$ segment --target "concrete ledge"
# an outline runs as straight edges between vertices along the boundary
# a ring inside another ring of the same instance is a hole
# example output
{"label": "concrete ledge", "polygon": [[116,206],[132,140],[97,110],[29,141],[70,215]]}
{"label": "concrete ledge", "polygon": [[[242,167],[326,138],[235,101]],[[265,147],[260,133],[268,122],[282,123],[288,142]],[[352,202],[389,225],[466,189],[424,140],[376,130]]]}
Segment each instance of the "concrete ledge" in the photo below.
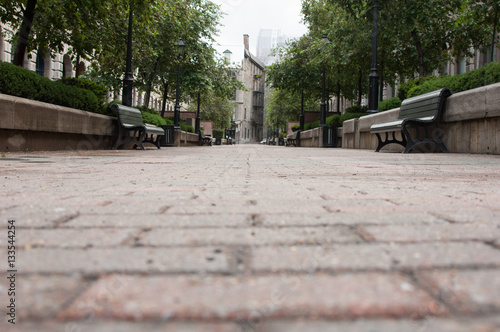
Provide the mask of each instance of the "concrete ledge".
{"label": "concrete ledge", "polygon": [[0,151],[24,151],[74,149],[102,149],[111,148],[116,138],[117,133],[116,124],[116,118],[60,106],[2,94],[0,94]]}
{"label": "concrete ledge", "polygon": [[182,131],[174,131],[174,146],[176,147],[197,146],[198,146],[199,140],[199,136],[198,134]]}
{"label": "concrete ledge", "polygon": [[[300,132],[300,147],[316,147],[323,148],[323,128],[320,127],[309,130]],[[337,147],[342,147],[342,138],[343,128],[337,128]],[[287,135],[287,138],[291,138],[294,134],[289,134],[291,135]]]}
{"label": "concrete ledge", "polygon": [[0,94],[0,129],[7,129],[48,132],[93,135],[114,135],[116,128],[116,118],[46,103]]}

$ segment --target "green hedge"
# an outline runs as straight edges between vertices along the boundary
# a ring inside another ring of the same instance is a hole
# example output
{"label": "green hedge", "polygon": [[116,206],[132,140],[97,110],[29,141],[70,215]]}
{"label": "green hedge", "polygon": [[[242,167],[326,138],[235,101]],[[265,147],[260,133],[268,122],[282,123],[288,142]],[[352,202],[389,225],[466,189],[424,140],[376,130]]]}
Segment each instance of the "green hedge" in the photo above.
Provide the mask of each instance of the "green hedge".
{"label": "green hedge", "polygon": [[328,126],[337,127],[341,127],[342,125],[340,121],[341,116],[338,114],[336,114],[332,116],[326,118],[326,125]]}
{"label": "green hedge", "polygon": [[422,77],[416,78],[400,84],[400,86],[398,90],[398,98],[401,100],[408,98],[408,93],[411,89],[415,87],[423,84],[428,81],[437,79],[437,77],[432,75],[433,76]]}
{"label": "green hedge", "polygon": [[346,109],[346,113],[366,113],[368,109],[368,106],[366,105],[362,106],[358,105],[354,105]]}
{"label": "green hedge", "polygon": [[185,124],[181,122],[180,125],[182,131],[194,133],[194,128],[192,126],[188,125]]}
{"label": "green hedge", "polygon": [[62,81],[58,81],[54,82],[31,71],[5,62],[0,62],[0,93],[58,105],[98,113],[106,112],[97,96],[91,91],[62,83]]}
{"label": "green hedge", "polygon": [[224,130],[220,129],[213,129],[213,137],[216,138],[222,138],[224,133]]}
{"label": "green hedge", "polygon": [[317,120],[311,123],[308,123],[304,124],[304,130],[308,130],[313,129],[319,127],[320,123],[320,119]]}
{"label": "green hedge", "polygon": [[291,125],[291,130],[294,132],[299,130],[300,129],[300,125],[293,125],[292,127]]}
{"label": "green hedge", "polygon": [[415,86],[408,91],[408,98],[416,96],[446,87],[449,87],[455,93],[472,89],[500,82],[500,62],[488,63],[483,67],[473,71],[458,75],[450,76],[443,76],[439,78],[431,79],[420,85]]}
{"label": "green hedge", "polygon": [[91,91],[95,94],[99,101],[103,104],[107,101],[108,89],[103,85],[84,78],[61,78],[61,82],[65,84],[65,85],[74,86]]}
{"label": "green hedge", "polygon": [[379,102],[378,107],[378,111],[381,112],[389,110],[400,107],[402,102],[398,97],[394,97],[394,98],[387,99],[383,101]]}

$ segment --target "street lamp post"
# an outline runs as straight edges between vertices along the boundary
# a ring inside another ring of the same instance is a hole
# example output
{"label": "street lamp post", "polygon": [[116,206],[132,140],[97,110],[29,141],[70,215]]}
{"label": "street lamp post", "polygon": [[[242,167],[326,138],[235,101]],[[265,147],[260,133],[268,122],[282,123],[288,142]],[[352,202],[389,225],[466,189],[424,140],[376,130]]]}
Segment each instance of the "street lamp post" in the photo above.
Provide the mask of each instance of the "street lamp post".
{"label": "street lamp post", "polygon": [[133,14],[132,7],[130,4],[129,15],[128,38],[127,46],[126,69],[124,78],[123,82],[122,101],[123,105],[131,107],[132,105],[133,80],[132,69],[132,45],[133,23]]}
{"label": "street lamp post", "polygon": [[301,98],[301,107],[300,122],[299,130],[302,131],[304,130],[305,121],[304,106],[304,92],[302,89]]}
{"label": "street lamp post", "polygon": [[379,81],[379,77],[377,71],[377,45],[378,27],[377,23],[378,17],[378,0],[374,0],[373,11],[373,25],[372,48],[372,63],[371,72],[369,78],[369,96],[368,109],[367,113],[372,114],[378,112],[378,103]]}
{"label": "street lamp post", "polygon": [[177,78],[176,97],[176,101],[174,109],[174,130],[180,130],[180,96],[180,86],[181,64],[181,60],[182,56],[184,53],[185,45],[182,40],[183,39],[179,39],[179,40],[176,45],[177,45],[178,49],[178,65]]}
{"label": "street lamp post", "polygon": [[197,114],[195,122],[195,132],[198,133],[200,132],[200,110],[201,98],[201,94],[202,93],[198,92],[197,101]]}
{"label": "street lamp post", "polygon": [[[320,116],[320,127],[326,127],[326,74],[326,68],[324,59],[323,57],[322,66],[322,99],[320,111],[321,111]],[[325,46],[330,43],[325,33],[324,35],[323,33],[322,40]]]}

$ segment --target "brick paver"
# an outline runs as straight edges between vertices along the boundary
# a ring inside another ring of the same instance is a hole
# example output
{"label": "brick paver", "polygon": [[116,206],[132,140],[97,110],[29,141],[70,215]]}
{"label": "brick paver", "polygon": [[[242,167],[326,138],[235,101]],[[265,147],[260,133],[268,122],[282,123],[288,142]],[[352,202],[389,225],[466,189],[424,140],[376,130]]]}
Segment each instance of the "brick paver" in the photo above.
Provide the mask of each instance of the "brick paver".
{"label": "brick paver", "polygon": [[[8,153],[0,159],[0,246],[7,248],[7,220],[16,220],[16,283],[17,325],[8,324],[5,313],[0,324],[1,331],[205,331],[212,332],[379,331],[500,331],[500,160],[498,156],[446,154],[400,154],[336,149],[292,148],[252,145],[240,145],[135,151],[76,151],[25,153]],[[5,248],[0,281],[0,303],[4,309],[10,300]]]}

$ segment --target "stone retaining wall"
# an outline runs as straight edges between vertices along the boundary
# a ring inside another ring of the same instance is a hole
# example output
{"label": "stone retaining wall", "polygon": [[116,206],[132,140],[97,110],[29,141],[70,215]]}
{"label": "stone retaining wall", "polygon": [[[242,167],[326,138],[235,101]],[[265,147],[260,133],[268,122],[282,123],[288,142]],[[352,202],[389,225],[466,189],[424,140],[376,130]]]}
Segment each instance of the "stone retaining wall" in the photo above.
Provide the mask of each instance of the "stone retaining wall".
{"label": "stone retaining wall", "polygon": [[15,151],[22,151],[84,149],[104,149],[111,148],[115,142],[117,137],[116,118],[32,100],[0,94],[0,151],[4,152]]}
{"label": "stone retaining wall", "polygon": [[[323,147],[323,128],[320,127],[309,130],[300,132],[300,147],[317,147],[315,148]],[[341,147],[342,141],[342,136],[343,128],[337,128],[337,147]],[[294,135],[287,135],[287,138],[290,138]]]}
{"label": "stone retaining wall", "polygon": [[[444,142],[451,153],[469,153],[500,154],[500,82],[492,85],[454,94],[448,98],[440,127]],[[392,110],[362,117],[344,122],[342,144],[343,148],[358,149],[377,149],[377,137],[369,132],[371,124],[397,120],[399,113],[399,108]],[[402,147],[396,144],[390,144],[381,151],[403,151]]]}
{"label": "stone retaining wall", "polygon": [[[117,118],[98,114],[3,94],[0,94],[0,152],[33,151],[79,150],[111,149],[116,142],[118,130],[117,129]],[[193,146],[198,144],[198,135],[179,131],[176,146]],[[126,149],[131,148],[132,144],[127,143],[120,147]],[[154,146],[146,143],[145,147],[150,148]]]}

